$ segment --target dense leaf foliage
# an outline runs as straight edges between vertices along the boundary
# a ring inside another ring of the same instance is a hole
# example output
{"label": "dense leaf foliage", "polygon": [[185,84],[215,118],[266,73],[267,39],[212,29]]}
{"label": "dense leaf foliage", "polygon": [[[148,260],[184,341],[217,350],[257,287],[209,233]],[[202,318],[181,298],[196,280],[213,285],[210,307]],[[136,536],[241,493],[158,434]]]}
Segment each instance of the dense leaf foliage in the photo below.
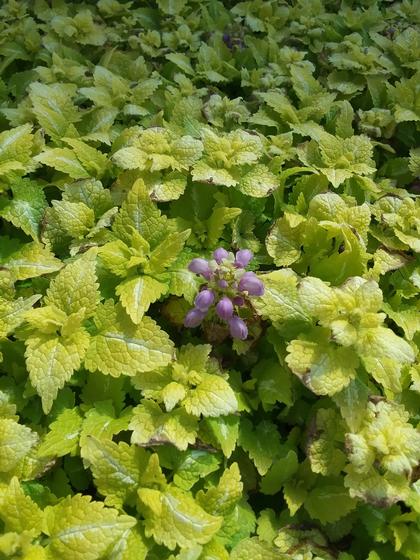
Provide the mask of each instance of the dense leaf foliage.
{"label": "dense leaf foliage", "polygon": [[0,558],[35,560],[420,560],[420,371],[418,365],[419,322],[420,180],[420,13],[418,1],[254,0],[174,0],[126,1],[4,0],[0,14]]}

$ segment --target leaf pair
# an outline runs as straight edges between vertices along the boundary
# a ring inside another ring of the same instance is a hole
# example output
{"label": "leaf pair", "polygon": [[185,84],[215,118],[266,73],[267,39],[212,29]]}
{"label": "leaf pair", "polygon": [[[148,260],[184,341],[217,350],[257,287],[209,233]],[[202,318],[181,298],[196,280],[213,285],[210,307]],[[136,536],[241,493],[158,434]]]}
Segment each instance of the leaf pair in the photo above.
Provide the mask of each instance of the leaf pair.
{"label": "leaf pair", "polygon": [[415,354],[408,342],[398,336],[390,329],[382,325],[386,315],[378,312],[382,304],[382,293],[376,282],[356,277],[350,278],[340,287],[330,287],[320,279],[308,277],[302,280],[298,289],[299,300],[305,310],[319,325],[289,344],[287,362],[292,371],[298,375],[305,384],[317,394],[332,395],[344,389],[356,375],[360,363],[389,394],[401,392],[401,371],[403,366],[414,361]]}
{"label": "leaf pair", "polygon": [[[65,267],[51,283],[44,300],[44,306],[29,311],[26,316],[29,326],[25,327],[26,360],[31,382],[41,397],[45,413],[49,411],[58,392],[70,378],[75,370],[79,369],[83,362],[88,370],[93,372],[97,370],[113,376],[134,375],[139,371],[146,371],[166,365],[171,359],[173,346],[167,334],[162,331],[152,319],[146,317],[135,326],[111,300],[99,305],[100,297],[95,269],[96,265],[96,250],[92,249]],[[90,335],[86,327],[86,321],[93,317],[95,326]]]}
{"label": "leaf pair", "polygon": [[[135,386],[141,389],[146,398],[133,412],[133,419],[130,426],[134,431],[132,441],[144,445],[150,441],[169,442],[182,450],[195,441],[200,417],[217,417],[231,414],[237,410],[238,403],[235,395],[228,382],[209,357],[210,345],[186,345],[179,350],[176,361],[163,370],[140,376],[133,380]],[[165,411],[161,408],[160,403],[164,405]]]}

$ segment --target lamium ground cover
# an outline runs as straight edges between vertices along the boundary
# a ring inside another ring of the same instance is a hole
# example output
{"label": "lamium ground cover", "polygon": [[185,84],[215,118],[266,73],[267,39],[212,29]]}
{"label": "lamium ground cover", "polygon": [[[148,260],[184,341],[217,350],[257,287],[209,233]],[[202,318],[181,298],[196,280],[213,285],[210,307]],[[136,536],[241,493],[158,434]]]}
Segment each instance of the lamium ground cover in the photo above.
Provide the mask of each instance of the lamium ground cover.
{"label": "lamium ground cover", "polygon": [[420,249],[420,7],[418,1],[256,0],[241,2],[209,0],[114,1],[4,0],[0,12],[0,559],[52,560],[420,560],[420,371],[418,363],[420,274],[418,256]]}

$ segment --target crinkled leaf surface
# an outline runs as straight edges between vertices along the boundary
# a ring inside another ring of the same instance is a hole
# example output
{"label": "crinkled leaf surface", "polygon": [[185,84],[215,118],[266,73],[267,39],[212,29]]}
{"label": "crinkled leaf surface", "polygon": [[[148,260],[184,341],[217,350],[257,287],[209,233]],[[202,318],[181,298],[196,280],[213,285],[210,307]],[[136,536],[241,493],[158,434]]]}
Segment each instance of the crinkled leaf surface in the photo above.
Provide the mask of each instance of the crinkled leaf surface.
{"label": "crinkled leaf surface", "polygon": [[44,531],[49,537],[49,543],[47,547],[47,552],[53,555],[57,555],[64,559],[76,559],[99,560],[111,545],[123,536],[125,531],[135,525],[135,519],[126,515],[119,515],[117,510],[104,507],[103,503],[92,501],[88,496],[77,495],[67,498],[57,505],[48,507],[45,512]]}
{"label": "crinkled leaf surface", "polygon": [[[233,2],[183,0],[78,2],[69,0],[8,1],[0,5],[0,558],[36,560],[420,560],[419,322],[420,181],[420,43],[418,3],[410,1],[329,2],[252,0]],[[234,313],[247,324],[247,340],[233,339],[234,327],[219,317],[215,307],[222,296],[234,300]],[[196,328],[185,327],[186,315],[202,289],[212,289],[215,299]],[[243,271],[255,272],[265,290],[259,297],[241,288]],[[192,258],[207,259],[211,270],[201,275],[189,270]],[[253,259],[242,269],[245,253],[234,262],[237,250],[251,250]]]}
{"label": "crinkled leaf surface", "polygon": [[192,543],[203,544],[208,542],[221,526],[222,517],[208,514],[187,494],[172,486],[163,492],[150,489],[140,489],[138,493],[142,511],[145,518],[146,535],[153,536],[158,543],[165,544],[171,551],[178,545],[184,547],[190,547]]}
{"label": "crinkled leaf surface", "polygon": [[117,377],[121,375],[133,375],[141,371],[149,371],[155,368],[167,365],[172,360],[173,345],[168,336],[150,317],[145,316],[139,324],[135,325],[125,318],[110,299],[104,304],[98,307],[95,319],[97,334],[91,337],[85,358],[85,366],[90,371],[98,370],[104,373]]}

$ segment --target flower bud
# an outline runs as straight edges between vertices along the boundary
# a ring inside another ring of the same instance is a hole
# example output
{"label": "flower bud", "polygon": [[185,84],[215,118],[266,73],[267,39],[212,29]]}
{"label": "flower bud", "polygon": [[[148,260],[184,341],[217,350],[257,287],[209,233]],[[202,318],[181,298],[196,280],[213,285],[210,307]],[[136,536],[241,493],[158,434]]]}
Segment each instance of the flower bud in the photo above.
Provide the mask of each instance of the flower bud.
{"label": "flower bud", "polygon": [[246,267],[249,263],[253,257],[253,253],[249,250],[247,249],[243,249],[245,250],[241,250],[237,251],[235,258],[235,266],[239,268],[246,268]]}
{"label": "flower bud", "polygon": [[206,312],[213,303],[215,298],[214,294],[211,290],[205,289],[204,288],[196,297],[194,303],[197,309],[203,312]]}
{"label": "flower bud", "polygon": [[229,321],[229,328],[231,336],[238,339],[242,340],[246,339],[248,335],[248,331],[247,327],[245,323],[242,319],[237,316],[233,316]]}
{"label": "flower bud", "polygon": [[241,278],[239,282],[239,290],[248,292],[249,295],[256,296],[262,296],[264,293],[264,285],[262,281],[252,272],[245,272]]}
{"label": "flower bud", "polygon": [[205,277],[205,278],[209,278],[211,274],[211,272],[208,261],[202,258],[195,258],[189,263],[188,268],[189,270],[194,273],[199,274]]}
{"label": "flower bud", "polygon": [[227,258],[229,254],[224,248],[219,248],[214,251],[213,256],[217,263],[217,264],[221,264],[223,260]]}
{"label": "flower bud", "polygon": [[224,289],[228,288],[229,284],[228,283],[225,279],[220,279],[218,282],[218,284],[219,288]]}
{"label": "flower bud", "polygon": [[188,328],[194,328],[198,326],[203,320],[206,314],[205,312],[198,310],[200,309],[192,308],[186,315],[184,321],[184,326]]}
{"label": "flower bud", "polygon": [[216,307],[216,311],[219,317],[222,319],[227,321],[232,317],[233,313],[233,306],[232,302],[229,298],[225,296],[218,303]]}
{"label": "flower bud", "polygon": [[233,304],[236,306],[240,307],[244,305],[245,303],[245,301],[243,297],[239,296],[235,296],[232,300]]}

